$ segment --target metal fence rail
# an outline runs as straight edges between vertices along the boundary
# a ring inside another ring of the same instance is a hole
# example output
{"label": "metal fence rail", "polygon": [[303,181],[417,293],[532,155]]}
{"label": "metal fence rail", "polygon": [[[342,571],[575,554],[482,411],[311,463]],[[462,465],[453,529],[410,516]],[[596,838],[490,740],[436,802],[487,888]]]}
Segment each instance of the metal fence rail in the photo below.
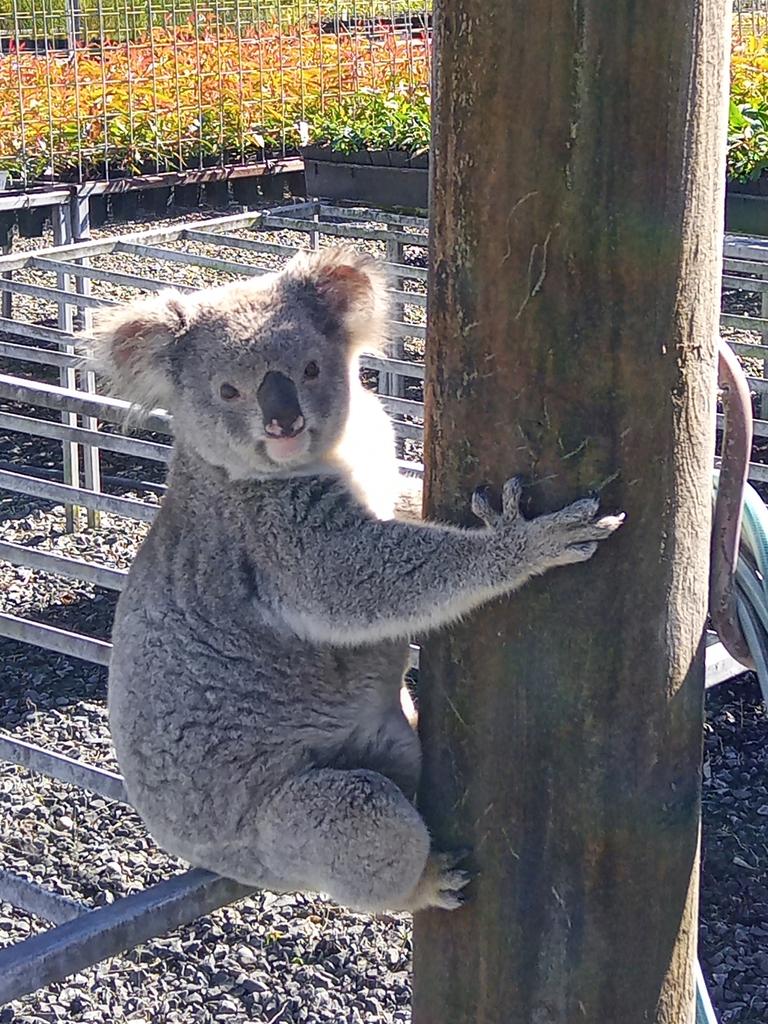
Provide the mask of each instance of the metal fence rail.
{"label": "metal fence rail", "polygon": [[[390,355],[362,359],[364,374],[393,416],[404,471],[419,474],[423,411],[426,222],[422,219],[310,201],[281,208],[192,222],[0,258],[0,294],[39,298],[58,311],[58,328],[15,318],[7,305],[0,320],[0,360],[24,366],[26,375],[0,374],[0,399],[24,409],[0,410],[0,429],[55,440],[63,445],[64,480],[43,479],[21,466],[0,470],[0,488],[69,506],[73,529],[81,522],[77,509],[88,509],[94,519],[101,511],[150,522],[156,513],[157,504],[103,493],[99,453],[109,451],[162,463],[169,461],[172,422],[166,413],[158,409],[142,419],[140,426],[156,435],[152,441],[130,435],[136,411],[126,402],[96,393],[92,374],[74,353],[76,317],[86,323],[92,310],[107,303],[88,287],[110,282],[136,295],[161,289],[182,272],[203,266],[225,277],[264,273],[288,259],[299,247],[316,248],[339,238],[372,246],[389,262],[393,285],[394,314]],[[63,900],[24,879],[0,873],[0,896],[58,925],[54,929],[0,953],[0,1004],[248,893],[246,889],[203,872],[192,871],[97,911]],[[767,394],[768,333],[768,242],[732,236],[726,240],[724,286],[752,297],[761,316],[725,315],[722,328],[740,356],[748,360],[751,384],[758,395]],[[124,799],[120,777],[9,736],[0,736],[0,759],[79,785],[113,799]],[[7,614],[0,614],[0,635],[101,665],[108,665],[111,646],[104,640]],[[126,572],[0,540],[0,561],[76,579],[117,591],[123,586]],[[732,676],[742,669],[711,637],[707,655],[708,685]],[[129,272],[99,265],[101,257],[123,253],[152,266]],[[36,367],[61,374],[58,386],[35,379]],[[768,468],[753,462],[749,473],[752,480],[768,480]],[[768,419],[756,420],[756,437],[768,437]],[[280,231],[291,243],[263,238],[266,232]],[[24,277],[33,270],[34,284]],[[168,268],[168,278],[156,268]]]}
{"label": "metal fence rail", "polygon": [[[0,1005],[79,971],[244,897],[253,891],[237,883],[200,869],[193,869],[147,888],[139,893],[123,897],[107,907],[90,909],[78,907],[62,908],[63,900],[22,879],[14,879],[16,897],[32,904],[31,912],[54,921],[58,918],[66,921],[25,941],[0,951]],[[74,916],[65,918],[67,910]]]}

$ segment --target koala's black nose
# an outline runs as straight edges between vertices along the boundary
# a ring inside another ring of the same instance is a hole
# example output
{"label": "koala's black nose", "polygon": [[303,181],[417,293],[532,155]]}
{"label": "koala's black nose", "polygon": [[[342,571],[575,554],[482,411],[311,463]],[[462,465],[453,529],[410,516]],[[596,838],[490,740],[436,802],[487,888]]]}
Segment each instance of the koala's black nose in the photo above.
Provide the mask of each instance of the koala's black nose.
{"label": "koala's black nose", "polygon": [[291,379],[278,371],[270,371],[265,376],[257,392],[257,399],[261,408],[266,432],[270,437],[293,437],[304,429],[304,421],[295,385]]}

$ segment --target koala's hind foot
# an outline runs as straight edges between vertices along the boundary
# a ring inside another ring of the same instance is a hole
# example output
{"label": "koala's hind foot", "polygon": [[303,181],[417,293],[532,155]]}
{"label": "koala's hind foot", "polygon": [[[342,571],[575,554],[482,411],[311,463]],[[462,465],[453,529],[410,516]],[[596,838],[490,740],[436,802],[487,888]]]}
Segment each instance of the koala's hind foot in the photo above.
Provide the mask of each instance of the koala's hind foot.
{"label": "koala's hind foot", "polygon": [[467,850],[440,853],[435,851],[430,853],[423,873],[414,891],[409,898],[408,905],[402,909],[414,912],[430,908],[439,908],[449,910],[459,909],[467,900],[463,890],[473,877],[470,873],[459,866],[466,856]]}
{"label": "koala's hind foot", "polygon": [[430,856],[430,837],[420,814],[395,783],[383,775],[366,769],[315,769],[289,779],[260,811],[257,824],[258,849],[254,851],[268,872],[278,878],[283,891],[306,890],[324,892],[336,902],[351,909],[371,913],[458,905],[449,894],[464,884],[453,870]]}

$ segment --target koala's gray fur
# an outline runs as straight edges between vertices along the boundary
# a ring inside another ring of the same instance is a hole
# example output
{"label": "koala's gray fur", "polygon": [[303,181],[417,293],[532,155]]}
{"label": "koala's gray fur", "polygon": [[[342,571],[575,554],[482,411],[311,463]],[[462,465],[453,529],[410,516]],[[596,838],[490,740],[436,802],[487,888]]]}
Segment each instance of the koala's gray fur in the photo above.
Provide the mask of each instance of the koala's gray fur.
{"label": "koala's gray fur", "polygon": [[191,295],[163,294],[114,312],[94,333],[92,352],[119,394],[145,406],[162,405],[173,412],[176,443],[166,499],[131,571],[116,612],[109,686],[110,725],[129,797],[160,846],[196,865],[268,890],[320,890],[346,906],[367,911],[458,907],[467,877],[451,854],[432,852],[426,826],[414,805],[421,759],[418,738],[401,708],[400,692],[410,636],[444,625],[550,568],[586,560],[621,521],[619,516],[596,519],[597,503],[591,498],[528,522],[518,514],[518,481],[507,483],[500,515],[478,493],[472,507],[487,527],[473,530],[391,519],[398,484],[391,429],[379,402],[358,383],[358,354],[384,337],[386,283],[372,259],[346,249],[296,257],[283,272]]}

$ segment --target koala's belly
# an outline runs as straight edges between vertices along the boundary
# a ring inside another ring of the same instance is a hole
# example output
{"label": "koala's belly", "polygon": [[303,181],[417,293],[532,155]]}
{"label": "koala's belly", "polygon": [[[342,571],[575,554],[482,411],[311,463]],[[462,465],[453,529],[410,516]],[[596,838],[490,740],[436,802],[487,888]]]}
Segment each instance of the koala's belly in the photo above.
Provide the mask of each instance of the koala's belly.
{"label": "koala's belly", "polygon": [[248,829],[261,800],[289,776],[319,764],[330,763],[343,751],[345,765],[354,766],[357,744],[369,761],[375,754],[376,722],[381,722],[381,748],[390,747],[392,727],[399,734],[398,749],[402,749],[402,717],[392,712],[398,705],[399,684],[406,652],[401,645],[385,645],[365,650],[319,650],[302,643],[286,645],[286,639],[258,626],[246,634],[231,627],[213,642],[178,613],[147,609],[129,599],[116,617],[109,685],[109,715],[113,741],[130,800],[161,846],[193,862],[199,846],[237,837]]}

